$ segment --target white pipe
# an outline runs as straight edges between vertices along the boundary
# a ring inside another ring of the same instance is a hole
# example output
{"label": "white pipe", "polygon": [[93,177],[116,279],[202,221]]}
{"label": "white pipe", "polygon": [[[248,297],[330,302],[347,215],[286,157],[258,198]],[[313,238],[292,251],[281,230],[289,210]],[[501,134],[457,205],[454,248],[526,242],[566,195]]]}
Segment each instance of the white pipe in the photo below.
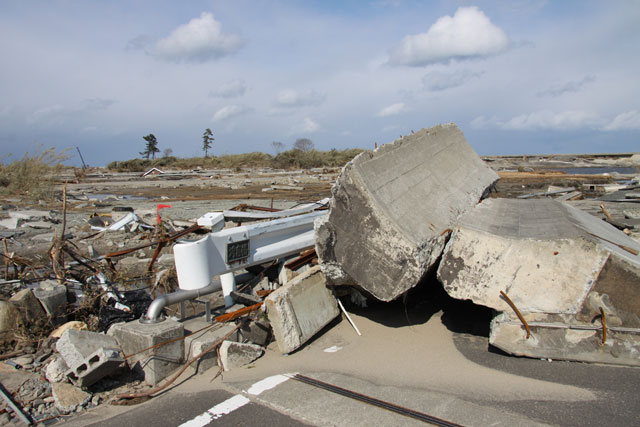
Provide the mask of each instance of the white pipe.
{"label": "white pipe", "polygon": [[234,273],[230,272],[232,273],[227,273],[220,275],[220,279],[225,303],[225,307],[230,307],[235,303],[231,295],[230,295],[232,291],[236,291],[236,282]]}

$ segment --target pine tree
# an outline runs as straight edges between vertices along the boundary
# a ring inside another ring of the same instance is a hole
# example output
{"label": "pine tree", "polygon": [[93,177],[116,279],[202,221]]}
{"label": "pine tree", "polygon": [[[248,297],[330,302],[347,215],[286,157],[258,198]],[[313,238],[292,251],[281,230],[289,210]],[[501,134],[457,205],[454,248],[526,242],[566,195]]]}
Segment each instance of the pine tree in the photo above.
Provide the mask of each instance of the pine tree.
{"label": "pine tree", "polygon": [[211,147],[212,143],[215,139],[216,138],[213,138],[212,130],[208,127],[203,134],[203,150],[205,153],[205,158],[208,157],[208,151]]}

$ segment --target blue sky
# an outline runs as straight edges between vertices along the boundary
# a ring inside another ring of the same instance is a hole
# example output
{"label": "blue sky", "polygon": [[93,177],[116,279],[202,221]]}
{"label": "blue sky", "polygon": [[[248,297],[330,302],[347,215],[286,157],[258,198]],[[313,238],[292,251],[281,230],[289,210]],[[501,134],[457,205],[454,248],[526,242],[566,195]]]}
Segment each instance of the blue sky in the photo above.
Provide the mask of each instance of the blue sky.
{"label": "blue sky", "polygon": [[409,0],[335,1],[157,1],[3,0],[0,4],[0,158],[9,161],[41,147],[72,148],[70,163],[78,164],[75,147],[79,147],[87,163],[94,166],[136,157],[144,146],[143,135],[155,133],[161,150],[169,148],[178,156],[201,156],[202,132],[209,127],[214,133],[213,154],[272,151],[271,141],[280,141],[288,148],[298,138],[310,138],[318,149],[371,148],[418,129],[455,121],[479,154],[518,154],[640,151],[640,1],[413,1]]}

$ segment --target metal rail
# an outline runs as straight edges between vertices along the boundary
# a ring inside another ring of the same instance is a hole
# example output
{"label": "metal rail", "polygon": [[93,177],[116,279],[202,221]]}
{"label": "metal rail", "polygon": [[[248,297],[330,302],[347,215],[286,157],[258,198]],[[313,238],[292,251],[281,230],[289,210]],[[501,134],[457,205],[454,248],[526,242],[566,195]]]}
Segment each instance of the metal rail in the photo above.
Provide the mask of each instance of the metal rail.
{"label": "metal rail", "polygon": [[428,423],[439,426],[448,427],[461,427],[461,425],[426,414],[368,396],[333,385],[299,374],[296,374],[289,377],[304,383],[338,394],[366,403],[406,416]]}

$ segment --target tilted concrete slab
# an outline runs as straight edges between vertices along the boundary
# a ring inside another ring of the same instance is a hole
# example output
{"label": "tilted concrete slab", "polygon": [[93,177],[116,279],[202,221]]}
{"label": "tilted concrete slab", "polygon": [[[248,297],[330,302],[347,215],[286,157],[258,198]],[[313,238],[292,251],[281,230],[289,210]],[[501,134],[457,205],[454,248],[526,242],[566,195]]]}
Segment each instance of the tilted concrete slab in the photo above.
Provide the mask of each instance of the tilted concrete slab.
{"label": "tilted concrete slab", "polygon": [[[624,364],[640,365],[640,254],[640,244],[605,222],[565,203],[551,200],[488,199],[461,218],[448,243],[438,270],[438,276],[449,296],[493,308],[504,313],[493,320],[490,342],[505,351],[519,355]],[[531,325],[532,336],[528,340],[523,326],[512,309],[499,294],[504,291]],[[609,333],[604,343],[600,308],[604,311]]]}
{"label": "tilted concrete slab", "polygon": [[460,215],[478,203],[484,193],[498,178],[497,174],[487,167],[469,145],[460,130],[453,123],[425,129],[401,138],[374,151],[360,154],[346,165],[333,188],[328,218],[316,221],[316,249],[329,285],[357,285],[378,299],[385,301],[393,300],[415,285],[437,261],[444,247],[446,237]]}
{"label": "tilted concrete slab", "polygon": [[335,298],[326,287],[324,275],[318,265],[296,277],[290,282],[274,291],[266,298],[265,303],[275,339],[279,348],[282,353],[290,353],[301,346],[339,315],[339,311]]}

